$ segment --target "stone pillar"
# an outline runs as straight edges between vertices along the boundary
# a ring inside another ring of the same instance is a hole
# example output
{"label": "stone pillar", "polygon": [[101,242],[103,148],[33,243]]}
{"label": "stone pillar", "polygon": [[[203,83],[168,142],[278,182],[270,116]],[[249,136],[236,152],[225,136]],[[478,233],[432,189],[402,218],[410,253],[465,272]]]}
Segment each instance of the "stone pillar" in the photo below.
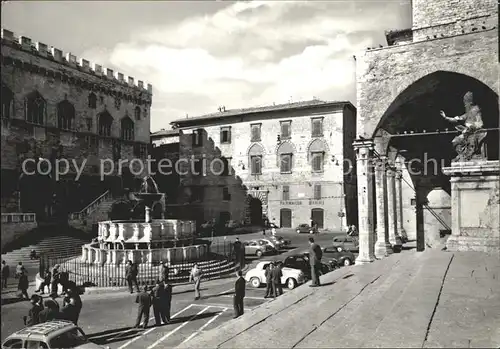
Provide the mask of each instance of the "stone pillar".
{"label": "stone pillar", "polygon": [[375,246],[375,257],[379,259],[393,253],[391,245],[389,242],[389,237],[387,227],[387,190],[385,168],[385,159],[381,159],[381,163],[377,165],[375,169],[376,203],[376,236],[377,238]]}
{"label": "stone pillar", "polygon": [[403,202],[402,183],[403,177],[402,170],[398,169],[396,173],[396,209],[397,225],[397,229],[398,235],[400,238],[406,236],[406,234],[403,225]]}
{"label": "stone pillar", "polygon": [[82,255],[81,262],[87,262],[88,258],[89,260],[88,254],[89,250],[88,252],[88,248],[85,244],[83,247],[82,245]]}
{"label": "stone pillar", "polygon": [[397,250],[401,248],[401,240],[398,235],[397,230],[397,208],[396,199],[395,176],[395,168],[388,168],[386,173],[387,177],[387,192],[388,214],[388,225],[389,241],[393,247],[393,250]]}
{"label": "stone pillar", "polygon": [[357,174],[358,196],[359,238],[359,254],[356,260],[355,264],[366,264],[374,261],[374,235],[373,212],[373,169],[371,165],[371,161],[374,144],[372,140],[361,140],[353,142],[353,145],[357,155]]}
{"label": "stone pillar", "polygon": [[145,212],[145,222],[147,223],[151,223],[151,208],[147,206],[146,205]]}

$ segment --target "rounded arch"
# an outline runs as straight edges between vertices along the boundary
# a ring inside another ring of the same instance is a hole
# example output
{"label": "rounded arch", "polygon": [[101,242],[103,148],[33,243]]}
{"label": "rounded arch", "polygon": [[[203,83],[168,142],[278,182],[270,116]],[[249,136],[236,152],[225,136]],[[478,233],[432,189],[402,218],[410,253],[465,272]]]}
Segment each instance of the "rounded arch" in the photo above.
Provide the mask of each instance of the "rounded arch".
{"label": "rounded arch", "polygon": [[111,136],[111,129],[113,122],[113,118],[110,113],[106,110],[102,111],[104,112],[99,113],[98,118],[98,131],[99,135],[108,137]]}
{"label": "rounded arch", "polygon": [[127,115],[126,116],[122,118],[120,122],[121,134],[121,138],[125,140],[134,140],[134,133],[135,125],[132,119]]}
{"label": "rounded arch", "polygon": [[317,138],[315,139],[310,141],[307,147],[307,157],[309,161],[311,157],[312,152],[313,153],[321,153],[325,154],[329,152],[329,148],[327,143],[322,139]]}

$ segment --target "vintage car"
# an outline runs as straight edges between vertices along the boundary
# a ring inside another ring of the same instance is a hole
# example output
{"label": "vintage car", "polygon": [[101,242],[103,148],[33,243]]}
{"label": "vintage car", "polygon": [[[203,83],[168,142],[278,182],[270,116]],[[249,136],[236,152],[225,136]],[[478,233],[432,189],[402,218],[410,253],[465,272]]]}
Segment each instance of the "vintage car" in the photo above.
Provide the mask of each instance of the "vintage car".
{"label": "vintage car", "polygon": [[301,224],[296,228],[296,232],[300,234],[301,233],[306,233],[313,234],[318,232],[316,228],[312,227],[308,224]]}
{"label": "vintage car", "polygon": [[[291,290],[307,281],[305,275],[301,270],[282,266],[282,274],[281,283]],[[266,283],[265,271],[268,266],[273,261],[262,261],[257,264],[255,268],[249,270],[245,275],[245,280],[250,283],[252,287],[257,288]]]}
{"label": "vintage car", "polygon": [[349,236],[345,235],[345,236],[341,235],[343,236],[335,236],[333,239],[333,245],[340,253],[342,250],[353,251],[358,251],[359,249],[359,245],[358,238],[354,236]]}
{"label": "vintage car", "polygon": [[[299,269],[305,274],[306,278],[311,279],[311,268],[309,260],[309,252],[305,252],[303,253],[297,254],[286,257],[284,261],[283,260],[283,265],[290,268]],[[322,262],[321,264],[320,275],[323,275],[335,269],[335,266]]]}
{"label": "vintage car", "polygon": [[56,321],[51,321],[24,328],[8,336],[2,345],[2,348],[44,348],[48,349],[57,348],[77,348],[82,349],[105,348],[110,347],[103,347],[89,341],[80,327],[69,321],[58,320]]}
{"label": "vintage car", "polygon": [[339,252],[338,247],[327,247],[322,249],[323,253],[323,259],[327,260],[332,265],[331,261],[335,261],[336,264],[340,266],[347,266],[355,264],[355,257],[353,253],[349,251],[343,249]]}
{"label": "vintage car", "polygon": [[267,254],[275,254],[278,252],[274,247],[263,240],[259,239],[260,240],[252,240],[243,242],[243,244],[245,248],[245,255],[250,256],[256,256],[260,258],[262,255]]}
{"label": "vintage car", "polygon": [[266,242],[277,250],[280,250],[288,246],[290,246],[291,242],[290,240],[285,240],[283,237],[279,236],[274,236],[272,235],[268,237],[259,240]]}

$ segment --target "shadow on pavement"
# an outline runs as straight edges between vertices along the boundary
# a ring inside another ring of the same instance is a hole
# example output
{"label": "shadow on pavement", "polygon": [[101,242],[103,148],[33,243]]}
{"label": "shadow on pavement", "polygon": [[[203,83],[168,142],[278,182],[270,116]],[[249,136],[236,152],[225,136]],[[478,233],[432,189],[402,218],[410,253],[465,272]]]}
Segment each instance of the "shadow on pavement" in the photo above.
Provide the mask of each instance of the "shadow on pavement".
{"label": "shadow on pavement", "polygon": [[25,301],[29,301],[27,299],[23,298],[23,299],[16,297],[2,297],[1,301],[1,305],[5,305],[12,304]]}
{"label": "shadow on pavement", "polygon": [[194,316],[196,315],[192,315],[181,317],[177,317],[171,320],[169,324],[174,324],[183,323],[188,321],[192,319],[193,321],[196,320],[201,319],[210,318],[219,314],[223,312],[222,311],[219,311],[215,312],[209,312],[200,314],[195,317]]}
{"label": "shadow on pavement", "polygon": [[201,299],[211,299],[209,298],[224,296],[229,295],[233,295],[234,293],[233,291],[229,291],[227,292],[206,296],[202,296]]}
{"label": "shadow on pavement", "polygon": [[[122,328],[115,329],[89,334],[87,335],[88,339],[94,343],[100,345],[102,345],[119,341],[129,340],[135,337],[141,333],[142,329],[138,329],[131,327],[124,327]],[[124,335],[118,335],[121,331]]]}
{"label": "shadow on pavement", "polygon": [[[194,285],[192,289],[190,289],[186,290],[177,292],[172,292],[172,295],[177,295],[181,294],[194,293]],[[204,291],[208,289],[206,288],[200,288],[200,291]]]}

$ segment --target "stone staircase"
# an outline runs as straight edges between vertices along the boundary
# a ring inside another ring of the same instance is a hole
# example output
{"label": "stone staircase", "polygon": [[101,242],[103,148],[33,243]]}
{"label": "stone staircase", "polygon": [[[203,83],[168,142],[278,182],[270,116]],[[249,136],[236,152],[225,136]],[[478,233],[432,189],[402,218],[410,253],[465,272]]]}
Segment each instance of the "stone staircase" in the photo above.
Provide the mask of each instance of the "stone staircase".
{"label": "stone staircase", "polygon": [[90,233],[93,231],[93,226],[100,221],[108,220],[108,214],[115,200],[109,190],[102,194],[80,211],[78,212],[71,213],[68,218],[68,224],[72,227]]}

